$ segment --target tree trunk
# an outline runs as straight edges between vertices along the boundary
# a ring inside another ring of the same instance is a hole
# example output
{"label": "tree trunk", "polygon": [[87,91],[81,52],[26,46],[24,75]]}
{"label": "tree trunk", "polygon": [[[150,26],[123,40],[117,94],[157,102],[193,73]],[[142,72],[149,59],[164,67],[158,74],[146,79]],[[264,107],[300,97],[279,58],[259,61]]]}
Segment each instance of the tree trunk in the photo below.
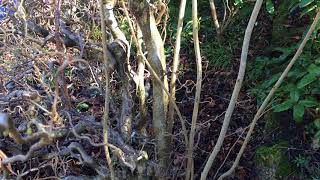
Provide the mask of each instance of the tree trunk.
{"label": "tree trunk", "polygon": [[[129,5],[130,9],[136,18],[142,32],[147,51],[148,51],[147,58],[153,68],[161,79],[162,83],[168,88],[168,83],[166,75],[166,63],[164,51],[164,47],[162,39],[158,30],[156,26],[155,20],[152,9],[150,5],[147,1],[143,0],[130,0]],[[168,137],[165,136],[166,132],[166,120],[168,101],[168,97],[162,87],[160,83],[159,84],[153,76],[152,80],[153,92],[153,129],[155,137],[157,141],[157,153],[159,161],[159,166],[162,168],[161,171],[165,170],[168,164],[168,148],[169,146],[168,141]]]}

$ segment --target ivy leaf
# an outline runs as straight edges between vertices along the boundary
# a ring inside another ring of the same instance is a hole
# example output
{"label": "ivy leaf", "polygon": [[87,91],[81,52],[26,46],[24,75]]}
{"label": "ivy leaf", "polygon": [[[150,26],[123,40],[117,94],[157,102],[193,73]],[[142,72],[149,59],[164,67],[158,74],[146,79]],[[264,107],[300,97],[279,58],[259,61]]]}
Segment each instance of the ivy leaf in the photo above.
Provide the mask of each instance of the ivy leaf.
{"label": "ivy leaf", "polygon": [[320,67],[315,65],[316,64],[311,64],[307,69],[309,73],[315,74],[319,74],[320,72]]}
{"label": "ivy leaf", "polygon": [[285,111],[293,107],[293,101],[292,101],[289,99],[282,103],[273,107],[275,113],[276,112],[280,112]]}
{"label": "ivy leaf", "polygon": [[296,85],[292,83],[290,83],[286,85],[284,90],[287,92],[296,91]]}
{"label": "ivy leaf", "polygon": [[288,73],[287,77],[289,78],[293,78],[297,79],[302,77],[306,74],[308,73],[306,72],[305,71],[298,68],[297,68],[293,70]]}
{"label": "ivy leaf", "polygon": [[304,9],[301,13],[300,17],[302,17],[312,11],[317,8],[317,5],[312,5],[314,6],[310,6]]}
{"label": "ivy leaf", "polygon": [[307,6],[313,2],[315,1],[313,0],[301,0],[301,2],[299,4],[300,8],[306,7]]}
{"label": "ivy leaf", "polygon": [[299,104],[306,107],[313,107],[318,105],[319,103],[314,99],[306,99],[299,101],[298,105]]}
{"label": "ivy leaf", "polygon": [[270,87],[271,86],[278,80],[281,75],[282,74],[278,73],[274,75],[273,74],[272,78],[267,81],[266,82],[266,87]]}
{"label": "ivy leaf", "polygon": [[294,106],[293,109],[293,116],[294,120],[298,123],[301,123],[303,119],[304,111],[304,106],[300,104],[298,104]]}
{"label": "ivy leaf", "polygon": [[293,89],[290,93],[290,98],[293,102],[297,102],[299,99],[300,95],[298,90],[296,88],[294,91]]}
{"label": "ivy leaf", "polygon": [[316,87],[312,89],[311,93],[314,94],[320,95],[320,87]]}
{"label": "ivy leaf", "polygon": [[77,109],[80,111],[87,111],[90,107],[87,103],[83,102],[82,102],[77,105]]}
{"label": "ivy leaf", "polygon": [[274,5],[272,1],[273,0],[267,0],[266,3],[266,8],[269,14],[274,14],[275,8],[274,9]]}
{"label": "ivy leaf", "polygon": [[298,82],[297,86],[299,89],[303,88],[317,79],[316,76],[316,74],[310,73],[305,76]]}
{"label": "ivy leaf", "polygon": [[235,0],[234,5],[237,6],[241,6],[243,4],[243,0]]}

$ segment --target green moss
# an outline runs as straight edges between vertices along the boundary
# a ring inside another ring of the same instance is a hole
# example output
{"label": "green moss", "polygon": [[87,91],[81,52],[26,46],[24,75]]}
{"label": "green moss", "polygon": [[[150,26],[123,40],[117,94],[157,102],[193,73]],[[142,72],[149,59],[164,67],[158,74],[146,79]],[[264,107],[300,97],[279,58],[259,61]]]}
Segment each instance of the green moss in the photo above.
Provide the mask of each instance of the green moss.
{"label": "green moss", "polygon": [[91,35],[93,40],[100,40],[102,37],[102,30],[101,32],[100,27],[94,24],[93,24],[91,32],[92,34]]}
{"label": "green moss", "polygon": [[264,130],[264,134],[267,135],[274,132],[274,130],[278,128],[279,126],[280,128],[280,118],[278,114],[279,113],[269,112],[264,116],[266,117],[264,117],[266,124],[265,122]]}
{"label": "green moss", "polygon": [[286,142],[281,142],[272,146],[262,146],[257,149],[254,158],[254,160],[260,172],[261,171],[262,171],[266,174],[270,175],[270,177],[265,179],[282,179],[288,177],[293,171],[293,169],[285,154],[286,148],[289,144]]}
{"label": "green moss", "polygon": [[283,156],[280,161],[278,167],[278,168],[276,172],[276,177],[283,179],[283,178],[287,177],[294,172],[294,171],[287,157],[285,156]]}
{"label": "green moss", "polygon": [[267,166],[273,166],[274,164],[274,162],[279,162],[281,157],[281,150],[279,148],[272,146],[271,147],[265,146],[260,146],[256,151],[255,157],[255,161],[260,165]]}

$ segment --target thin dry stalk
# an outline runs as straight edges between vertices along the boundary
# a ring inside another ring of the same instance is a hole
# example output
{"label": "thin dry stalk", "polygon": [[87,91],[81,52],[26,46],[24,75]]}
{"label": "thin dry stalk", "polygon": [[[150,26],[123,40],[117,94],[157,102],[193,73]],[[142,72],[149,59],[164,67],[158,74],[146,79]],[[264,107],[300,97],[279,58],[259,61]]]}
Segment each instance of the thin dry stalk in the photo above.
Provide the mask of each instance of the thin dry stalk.
{"label": "thin dry stalk", "polygon": [[187,150],[187,163],[186,178],[187,180],[192,179],[193,179],[193,154],[194,138],[196,126],[198,115],[200,99],[201,92],[202,76],[202,68],[201,57],[199,40],[198,33],[199,26],[198,21],[198,19],[197,0],[192,0],[192,13],[193,29],[194,49],[196,57],[197,72],[197,76],[196,89],[194,107],[192,116],[192,120],[190,133],[189,140],[189,146]]}
{"label": "thin dry stalk", "polygon": [[201,180],[205,180],[207,177],[209,171],[215,159],[223,144],[224,139],[231,119],[232,114],[234,110],[238,97],[242,84],[244,78],[246,66],[249,44],[254,26],[255,23],[262,4],[263,0],[257,0],[256,2],[252,13],[247,27],[245,33],[242,49],[240,64],[238,75],[231,99],[226,112],[221,130],[218,139],[214,148],[201,174]]}
{"label": "thin dry stalk", "polygon": [[[137,71],[138,81],[137,92],[139,100],[140,107],[141,119],[138,125],[138,129],[140,132],[144,132],[146,130],[147,116],[146,96],[145,86],[144,83],[144,79],[145,63],[142,57],[143,56],[139,50],[138,52],[137,58],[138,60],[138,66]],[[137,48],[138,46],[140,50],[141,49],[143,41],[142,38],[142,33],[138,25],[137,27],[137,31],[138,43]]]}
{"label": "thin dry stalk", "polygon": [[267,96],[258,110],[250,126],[250,128],[243,143],[239,152],[231,168],[226,172],[219,177],[219,179],[223,179],[231,175],[234,171],[237,166],[244,151],[250,139],[251,135],[252,134],[256,123],[261,116],[268,104],[271,99],[276,91],[280,86],[286,77],[288,73],[301,54],[306,44],[314,30],[320,18],[320,9],[317,9],[317,14],[308,32],[303,40],[300,45],[294,56],[286,68],[283,72],[281,76],[271,90]]}
{"label": "thin dry stalk", "polygon": [[105,17],[103,0],[99,0],[100,15],[101,23],[102,39],[103,51],[103,55],[105,70],[106,81],[105,88],[105,103],[103,121],[103,136],[104,142],[106,145],[104,146],[106,159],[108,164],[111,176],[111,179],[114,180],[115,178],[114,171],[112,163],[109,152],[108,139],[108,128],[109,108],[109,62],[107,46],[106,31]]}
{"label": "thin dry stalk", "polygon": [[[128,10],[123,0],[120,1],[120,2],[123,9],[124,9],[125,15],[129,25],[130,33],[132,34],[134,41],[136,44],[138,50],[137,52],[138,60],[137,77],[138,75],[137,82],[137,92],[139,100],[140,106],[141,120],[138,125],[139,132],[140,131],[144,131],[147,120],[147,114],[146,99],[145,94],[144,77],[145,63],[142,57],[143,56],[142,47],[142,42],[140,38],[138,39],[134,31],[134,29],[132,25]],[[137,29],[139,37],[141,37],[142,33],[138,25]]]}
{"label": "thin dry stalk", "polygon": [[244,134],[246,130],[249,126],[247,127],[244,129],[243,129],[241,133],[237,139],[231,147],[223,161],[217,170],[213,178],[214,180],[218,174],[220,170],[224,165],[228,158],[235,146],[239,141],[242,137],[243,139],[243,134]]}
{"label": "thin dry stalk", "polygon": [[[181,40],[181,36],[183,25],[183,21],[185,13],[186,4],[186,0],[181,0],[177,27],[177,32],[173,59],[172,72],[170,84],[170,95],[173,100],[175,100],[176,88],[176,86],[177,72],[180,61],[180,56]],[[167,129],[168,133],[172,133],[173,126],[174,120],[174,108],[172,103],[169,104],[168,120]]]}
{"label": "thin dry stalk", "polygon": [[219,19],[218,21],[217,13],[215,5],[214,0],[209,0],[211,13],[212,19],[216,29],[218,35],[220,35],[220,28]]}

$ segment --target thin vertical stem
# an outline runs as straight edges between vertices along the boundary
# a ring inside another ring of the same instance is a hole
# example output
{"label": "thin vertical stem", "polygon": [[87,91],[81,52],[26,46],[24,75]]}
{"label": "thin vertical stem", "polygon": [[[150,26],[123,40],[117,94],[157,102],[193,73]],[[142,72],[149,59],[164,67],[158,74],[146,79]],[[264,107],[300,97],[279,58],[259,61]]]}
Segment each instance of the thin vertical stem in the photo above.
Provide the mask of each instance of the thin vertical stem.
{"label": "thin vertical stem", "polygon": [[214,0],[209,0],[211,12],[212,19],[216,29],[218,36],[220,35],[220,28],[219,19],[218,21],[217,13],[215,5]]}
{"label": "thin vertical stem", "polygon": [[103,0],[99,0],[100,13],[101,25],[102,37],[103,53],[103,57],[104,61],[106,82],[105,87],[105,103],[103,121],[103,137],[105,145],[104,147],[106,159],[108,164],[111,176],[111,179],[114,180],[115,178],[114,171],[112,163],[109,152],[108,137],[108,129],[109,109],[109,61],[108,56],[110,52],[108,52],[107,48],[106,29],[105,18],[104,9],[104,5]]}
{"label": "thin vertical stem", "polygon": [[192,178],[193,172],[193,151],[194,139],[196,124],[198,116],[199,107],[201,91],[202,77],[202,68],[201,57],[199,41],[198,32],[199,28],[198,19],[197,0],[192,0],[192,15],[193,27],[193,31],[194,49],[196,57],[197,72],[197,76],[196,89],[194,107],[192,116],[192,120],[190,133],[189,140],[189,146],[187,150],[187,165],[186,180],[190,180],[190,175]]}
{"label": "thin vertical stem", "polygon": [[[171,79],[170,84],[170,95],[173,100],[175,100],[177,72],[180,61],[180,57],[181,39],[181,35],[183,27],[183,21],[185,13],[186,4],[186,0],[181,0],[180,5],[179,15],[178,19],[177,30],[175,46],[174,53],[173,62]],[[167,129],[168,133],[172,133],[173,126],[174,120],[174,110],[173,103],[170,103],[169,106],[168,118],[168,122]]]}
{"label": "thin vertical stem", "polygon": [[242,48],[240,64],[239,70],[235,86],[232,94],[231,99],[226,112],[221,130],[217,141],[215,146],[212,151],[206,164],[201,174],[201,180],[205,180],[211,167],[221,148],[230,123],[231,117],[235,107],[241,88],[245,73],[246,66],[249,47],[249,45],[254,26],[261,7],[262,5],[263,0],[257,0],[256,2],[249,21],[246,29]]}

